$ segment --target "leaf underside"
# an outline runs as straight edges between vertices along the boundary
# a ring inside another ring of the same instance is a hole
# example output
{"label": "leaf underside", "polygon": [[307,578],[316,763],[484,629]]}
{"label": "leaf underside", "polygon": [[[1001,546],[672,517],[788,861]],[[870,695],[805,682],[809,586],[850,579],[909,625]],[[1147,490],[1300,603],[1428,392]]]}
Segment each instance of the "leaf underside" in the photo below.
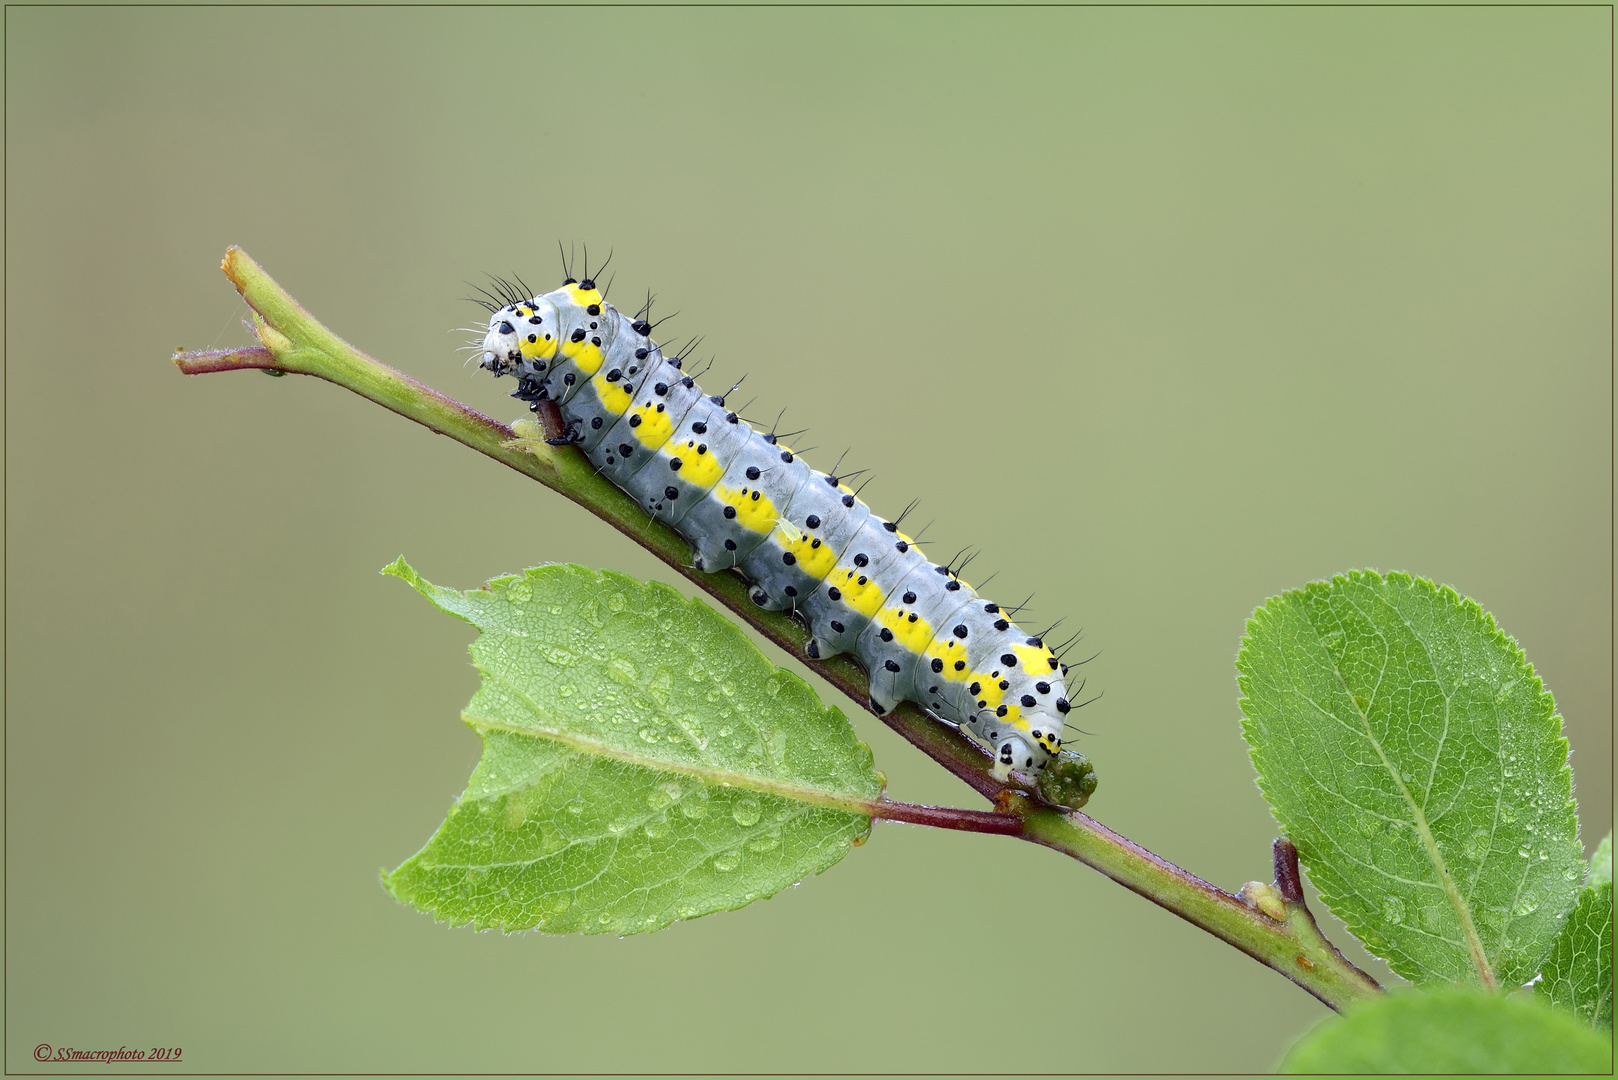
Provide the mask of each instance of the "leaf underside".
{"label": "leaf underside", "polygon": [[1546,1001],[1571,1010],[1592,1025],[1610,1029],[1612,1025],[1613,990],[1612,947],[1612,885],[1611,880],[1583,889],[1573,910],[1567,918],[1546,959],[1534,992]]}
{"label": "leaf underside", "polygon": [[1611,1071],[1611,1043],[1570,1017],[1534,1001],[1532,995],[1503,996],[1464,987],[1438,987],[1431,990],[1394,993],[1355,1008],[1344,1016],[1327,1019],[1302,1037],[1281,1063],[1279,1072],[1379,1074],[1392,1073],[1599,1073]]}
{"label": "leaf underside", "polygon": [[1591,859],[1586,884],[1593,886],[1606,882],[1611,882],[1612,878],[1611,866],[1612,862],[1611,850],[1612,842],[1611,832],[1603,839]]}
{"label": "leaf underside", "polygon": [[1552,698],[1515,644],[1476,603],[1409,575],[1355,572],[1268,600],[1250,619],[1237,662],[1244,732],[1261,789],[1331,911],[1398,974],[1414,981],[1497,981],[1503,986],[1522,985],[1534,976],[1571,906],[1582,867],[1566,742]]}
{"label": "leaf underside", "polygon": [[470,652],[483,681],[462,716],[484,739],[483,755],[464,793],[424,849],[383,879],[396,898],[451,924],[508,930],[629,934],[748,904],[834,865],[870,832],[870,818],[855,809],[880,796],[882,784],[869,752],[840,712],[825,707],[801,679],[772,665],[726,618],[666,586],[570,565],[546,565],[465,593],[431,585],[400,559],[383,572],[403,578],[441,609],[480,628]]}

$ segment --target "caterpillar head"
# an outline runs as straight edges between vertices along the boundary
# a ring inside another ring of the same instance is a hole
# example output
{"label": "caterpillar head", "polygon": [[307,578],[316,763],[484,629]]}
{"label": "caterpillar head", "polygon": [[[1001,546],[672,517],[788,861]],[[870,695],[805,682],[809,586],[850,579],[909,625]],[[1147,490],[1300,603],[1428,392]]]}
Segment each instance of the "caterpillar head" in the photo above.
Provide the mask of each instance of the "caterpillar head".
{"label": "caterpillar head", "polygon": [[555,308],[544,296],[499,308],[490,317],[488,330],[482,343],[483,355],[479,366],[498,375],[512,374],[542,376],[558,350],[559,322]]}

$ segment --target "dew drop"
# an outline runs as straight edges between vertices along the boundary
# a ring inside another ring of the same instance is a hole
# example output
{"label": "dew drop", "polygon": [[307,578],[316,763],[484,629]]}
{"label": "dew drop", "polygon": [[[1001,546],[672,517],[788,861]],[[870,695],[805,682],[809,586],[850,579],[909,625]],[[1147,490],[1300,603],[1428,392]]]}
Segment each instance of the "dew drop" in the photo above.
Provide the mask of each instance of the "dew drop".
{"label": "dew drop", "polygon": [[1385,895],[1383,902],[1383,917],[1385,922],[1392,925],[1398,925],[1402,923],[1406,914],[1405,904],[1401,898],[1391,895]]}
{"label": "dew drop", "polygon": [[758,823],[762,815],[761,805],[757,799],[747,795],[736,802],[732,812],[734,818],[738,824],[744,827],[752,827]]}
{"label": "dew drop", "polygon": [[740,864],[740,853],[735,851],[722,852],[714,858],[714,867],[721,872],[731,872],[737,869]]}
{"label": "dew drop", "polygon": [[1486,830],[1479,829],[1468,838],[1464,846],[1464,853],[1467,858],[1475,861],[1483,859],[1488,853],[1490,849],[1490,836]]}

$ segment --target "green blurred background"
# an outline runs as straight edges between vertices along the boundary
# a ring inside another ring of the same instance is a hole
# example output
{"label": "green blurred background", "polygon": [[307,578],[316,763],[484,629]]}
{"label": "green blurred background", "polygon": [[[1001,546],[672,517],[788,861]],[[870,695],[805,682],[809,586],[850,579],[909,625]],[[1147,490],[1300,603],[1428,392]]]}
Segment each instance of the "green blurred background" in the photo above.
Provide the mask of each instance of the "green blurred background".
{"label": "green blurred background", "polygon": [[[556,285],[558,239],[613,251],[618,302],[657,292],[673,336],[704,334],[715,387],[746,372],[756,414],[810,427],[811,459],[873,469],[867,499],[889,512],[916,497],[935,552],[982,547],[971,576],[1086,635],[1091,705],[1076,716],[1103,781],[1092,810],[1107,824],[1228,889],[1268,874],[1271,823],[1239,738],[1232,662],[1247,614],[1271,594],[1350,567],[1411,570],[1475,596],[1526,649],[1566,715],[1589,847],[1611,822],[1610,12],[1602,9],[581,10],[9,9],[6,15],[7,1069],[30,1069],[33,1045],[182,1047],[189,1070],[1249,1070],[1266,1068],[1324,1008],[1278,976],[1083,867],[1029,844],[888,825],[834,870],[768,902],[635,939],[512,937],[447,930],[391,901],[375,876],[417,850],[459,791],[479,752],[457,713],[474,689],[469,630],[375,571],[402,552],[433,581],[465,587],[543,560],[572,560],[677,581],[622,536],[523,478],[327,384],[248,373],[182,378],[169,351],[244,343],[243,307],[216,267],[227,243],[241,244],[330,327],[372,354],[498,417],[522,412],[456,351],[482,312],[462,299],[485,270]],[[900,798],[975,806],[976,798],[865,715],[853,717]],[[1056,925],[1058,944],[1009,960],[993,943]]]}

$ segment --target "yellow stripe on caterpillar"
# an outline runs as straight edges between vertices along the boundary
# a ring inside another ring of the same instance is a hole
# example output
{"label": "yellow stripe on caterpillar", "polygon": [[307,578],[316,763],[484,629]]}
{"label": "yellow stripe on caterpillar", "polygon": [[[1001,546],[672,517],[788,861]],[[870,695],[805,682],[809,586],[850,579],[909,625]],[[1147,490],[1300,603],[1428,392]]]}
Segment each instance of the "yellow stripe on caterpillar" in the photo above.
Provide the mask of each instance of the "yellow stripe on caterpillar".
{"label": "yellow stripe on caterpillar", "polygon": [[922,654],[933,637],[933,628],[927,620],[920,618],[916,612],[900,608],[882,607],[875,618],[881,625],[892,631],[895,639],[908,651],[915,654]]}
{"label": "yellow stripe on caterpillar", "polygon": [[973,672],[973,681],[969,689],[978,708],[993,710],[999,706],[1004,698],[1006,687],[1000,684],[1007,682],[999,672]]}
{"label": "yellow stripe on caterpillar", "polygon": [[519,343],[519,350],[524,358],[532,360],[548,360],[555,356],[557,344],[552,334],[548,332],[540,333],[536,331],[523,336]]}
{"label": "yellow stripe on caterpillar", "polygon": [[664,453],[668,459],[677,459],[681,462],[680,476],[692,485],[702,488],[710,488],[723,476],[725,469],[708,447],[693,440],[688,440],[671,452],[665,449]]}
{"label": "yellow stripe on caterpillar", "polygon": [[967,650],[964,643],[951,636],[936,637],[928,646],[925,655],[929,661],[936,659],[942,664],[942,668],[936,673],[948,680],[965,681],[974,677],[967,661]]}
{"label": "yellow stripe on caterpillar", "polygon": [[1048,677],[1058,666],[1055,656],[1050,649],[1043,646],[1031,646],[1019,644],[1014,644],[1009,647],[1021,662],[1021,670],[1026,674],[1039,677]]}
{"label": "yellow stripe on caterpillar", "polygon": [[592,305],[600,305],[604,302],[600,290],[595,288],[584,289],[575,284],[565,287],[567,296],[571,302],[582,308],[588,308]]}
{"label": "yellow stripe on caterpillar", "polygon": [[870,577],[859,570],[839,567],[826,579],[840,589],[842,601],[850,608],[869,618],[873,618],[881,607],[884,596],[881,588]]}
{"label": "yellow stripe on caterpillar", "polygon": [[783,518],[776,529],[785,542],[782,546],[792,553],[800,570],[814,579],[823,579],[835,569],[837,556],[835,551],[813,535],[799,530]]}
{"label": "yellow stripe on caterpillar", "polygon": [[597,374],[591,381],[597,392],[597,396],[605,410],[617,415],[622,415],[632,403],[633,396],[626,382],[610,382],[601,374]]}
{"label": "yellow stripe on caterpillar", "polygon": [[602,365],[604,358],[601,348],[588,339],[580,342],[561,342],[561,351],[566,358],[572,360],[577,367],[588,375],[594,375]]}
{"label": "yellow stripe on caterpillar", "polygon": [[748,488],[737,489],[719,485],[714,490],[714,494],[723,502],[735,509],[735,519],[737,523],[754,532],[766,534],[773,530],[778,519],[773,502],[759,490]]}
{"label": "yellow stripe on caterpillar", "polygon": [[637,439],[648,449],[656,450],[664,445],[672,435],[674,425],[666,410],[661,404],[647,404],[635,408],[632,413],[630,423]]}

